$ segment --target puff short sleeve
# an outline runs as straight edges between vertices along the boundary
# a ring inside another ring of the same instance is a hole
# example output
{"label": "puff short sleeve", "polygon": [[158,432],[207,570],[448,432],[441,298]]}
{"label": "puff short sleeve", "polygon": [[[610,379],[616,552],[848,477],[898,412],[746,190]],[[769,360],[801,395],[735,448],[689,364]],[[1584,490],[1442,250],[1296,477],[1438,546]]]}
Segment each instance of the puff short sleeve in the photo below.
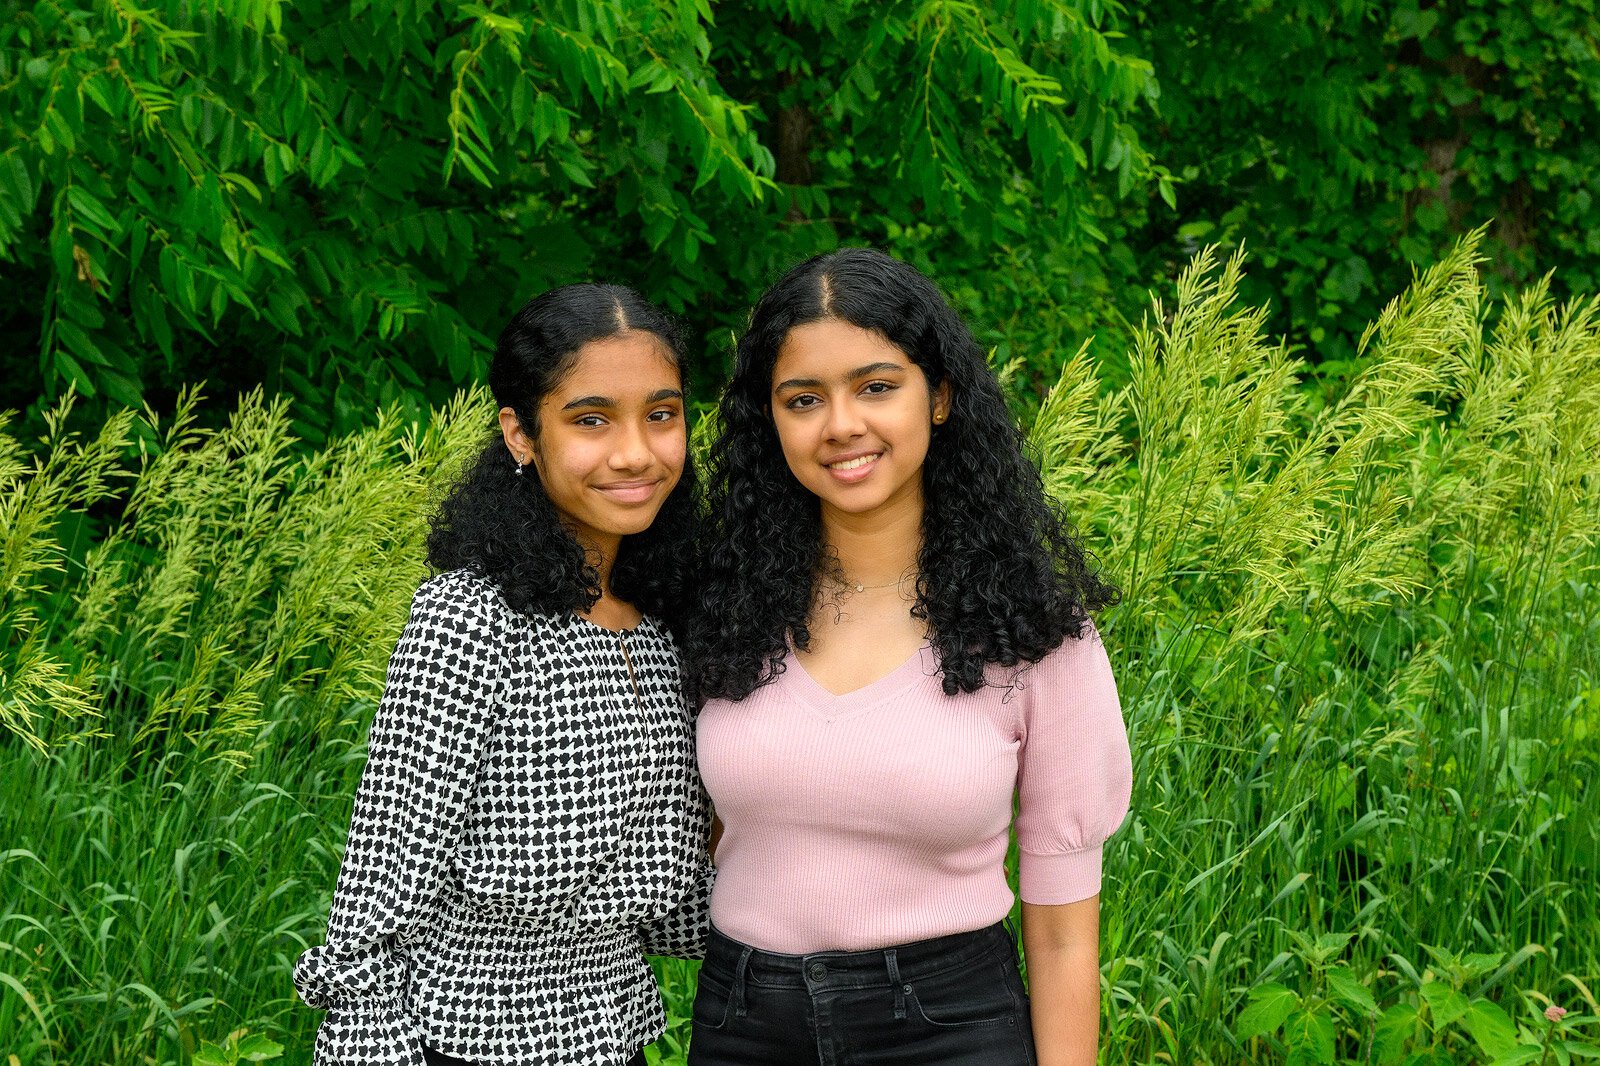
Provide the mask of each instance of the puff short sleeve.
{"label": "puff short sleeve", "polygon": [[1130,748],[1107,652],[1095,627],[1086,625],[1081,638],[1069,638],[1023,675],[1021,707],[1022,752],[1019,759],[1017,834],[1019,846],[1019,895],[1029,904],[1067,904],[1092,897],[1100,891],[1102,844],[1120,826],[1129,809],[1132,778]]}

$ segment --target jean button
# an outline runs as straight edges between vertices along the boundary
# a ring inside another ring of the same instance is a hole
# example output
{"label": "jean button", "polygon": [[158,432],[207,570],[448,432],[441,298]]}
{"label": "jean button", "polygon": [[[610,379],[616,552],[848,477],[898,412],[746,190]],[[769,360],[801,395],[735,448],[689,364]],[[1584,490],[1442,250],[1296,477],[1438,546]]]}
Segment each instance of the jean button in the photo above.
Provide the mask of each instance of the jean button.
{"label": "jean button", "polygon": [[826,968],[821,962],[813,962],[808,968],[808,976],[814,982],[822,982],[828,974]]}

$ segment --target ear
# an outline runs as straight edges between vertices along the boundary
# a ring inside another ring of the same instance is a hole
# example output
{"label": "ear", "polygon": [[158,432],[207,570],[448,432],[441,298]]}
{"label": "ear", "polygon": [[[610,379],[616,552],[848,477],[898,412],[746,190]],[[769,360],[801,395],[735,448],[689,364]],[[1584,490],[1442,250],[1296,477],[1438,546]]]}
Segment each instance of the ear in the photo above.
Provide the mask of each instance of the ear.
{"label": "ear", "polygon": [[932,401],[932,421],[936,424],[942,424],[948,417],[950,412],[952,391],[948,378],[943,381],[933,390]]}
{"label": "ear", "polygon": [[525,465],[535,459],[535,448],[532,441],[525,432],[513,409],[509,407],[501,407],[498,416],[504,441],[514,461],[520,466]]}

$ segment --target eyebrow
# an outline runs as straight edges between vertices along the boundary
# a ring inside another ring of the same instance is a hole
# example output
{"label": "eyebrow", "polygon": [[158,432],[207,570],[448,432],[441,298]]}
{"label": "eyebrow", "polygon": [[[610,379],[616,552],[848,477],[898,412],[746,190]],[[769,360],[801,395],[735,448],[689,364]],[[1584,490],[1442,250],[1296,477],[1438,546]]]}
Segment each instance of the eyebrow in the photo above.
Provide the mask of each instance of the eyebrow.
{"label": "eyebrow", "polygon": [[[576,398],[563,406],[562,411],[584,408],[609,408],[617,406],[617,401],[609,397],[594,395]],[[660,389],[646,397],[646,404],[653,404],[669,399],[682,399],[683,394],[680,390],[670,389]]]}
{"label": "eyebrow", "polygon": [[[843,379],[849,381],[885,372],[902,372],[907,368],[902,364],[891,362],[876,362],[861,367],[844,374]],[[825,384],[820,379],[808,378],[790,378],[776,385],[772,391],[776,392],[791,388],[817,388]]]}

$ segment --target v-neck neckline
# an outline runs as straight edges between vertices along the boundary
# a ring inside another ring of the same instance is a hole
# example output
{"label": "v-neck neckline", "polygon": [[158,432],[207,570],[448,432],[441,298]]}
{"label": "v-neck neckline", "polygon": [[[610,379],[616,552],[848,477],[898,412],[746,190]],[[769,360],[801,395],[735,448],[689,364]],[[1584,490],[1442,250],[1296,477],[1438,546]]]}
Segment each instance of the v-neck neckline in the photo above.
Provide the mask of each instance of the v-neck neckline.
{"label": "v-neck neckline", "polygon": [[843,694],[834,694],[814,678],[797,656],[791,642],[787,658],[787,669],[792,678],[792,690],[802,703],[829,721],[855,715],[870,709],[939,673],[932,646],[925,640],[905,661],[882,677]]}

